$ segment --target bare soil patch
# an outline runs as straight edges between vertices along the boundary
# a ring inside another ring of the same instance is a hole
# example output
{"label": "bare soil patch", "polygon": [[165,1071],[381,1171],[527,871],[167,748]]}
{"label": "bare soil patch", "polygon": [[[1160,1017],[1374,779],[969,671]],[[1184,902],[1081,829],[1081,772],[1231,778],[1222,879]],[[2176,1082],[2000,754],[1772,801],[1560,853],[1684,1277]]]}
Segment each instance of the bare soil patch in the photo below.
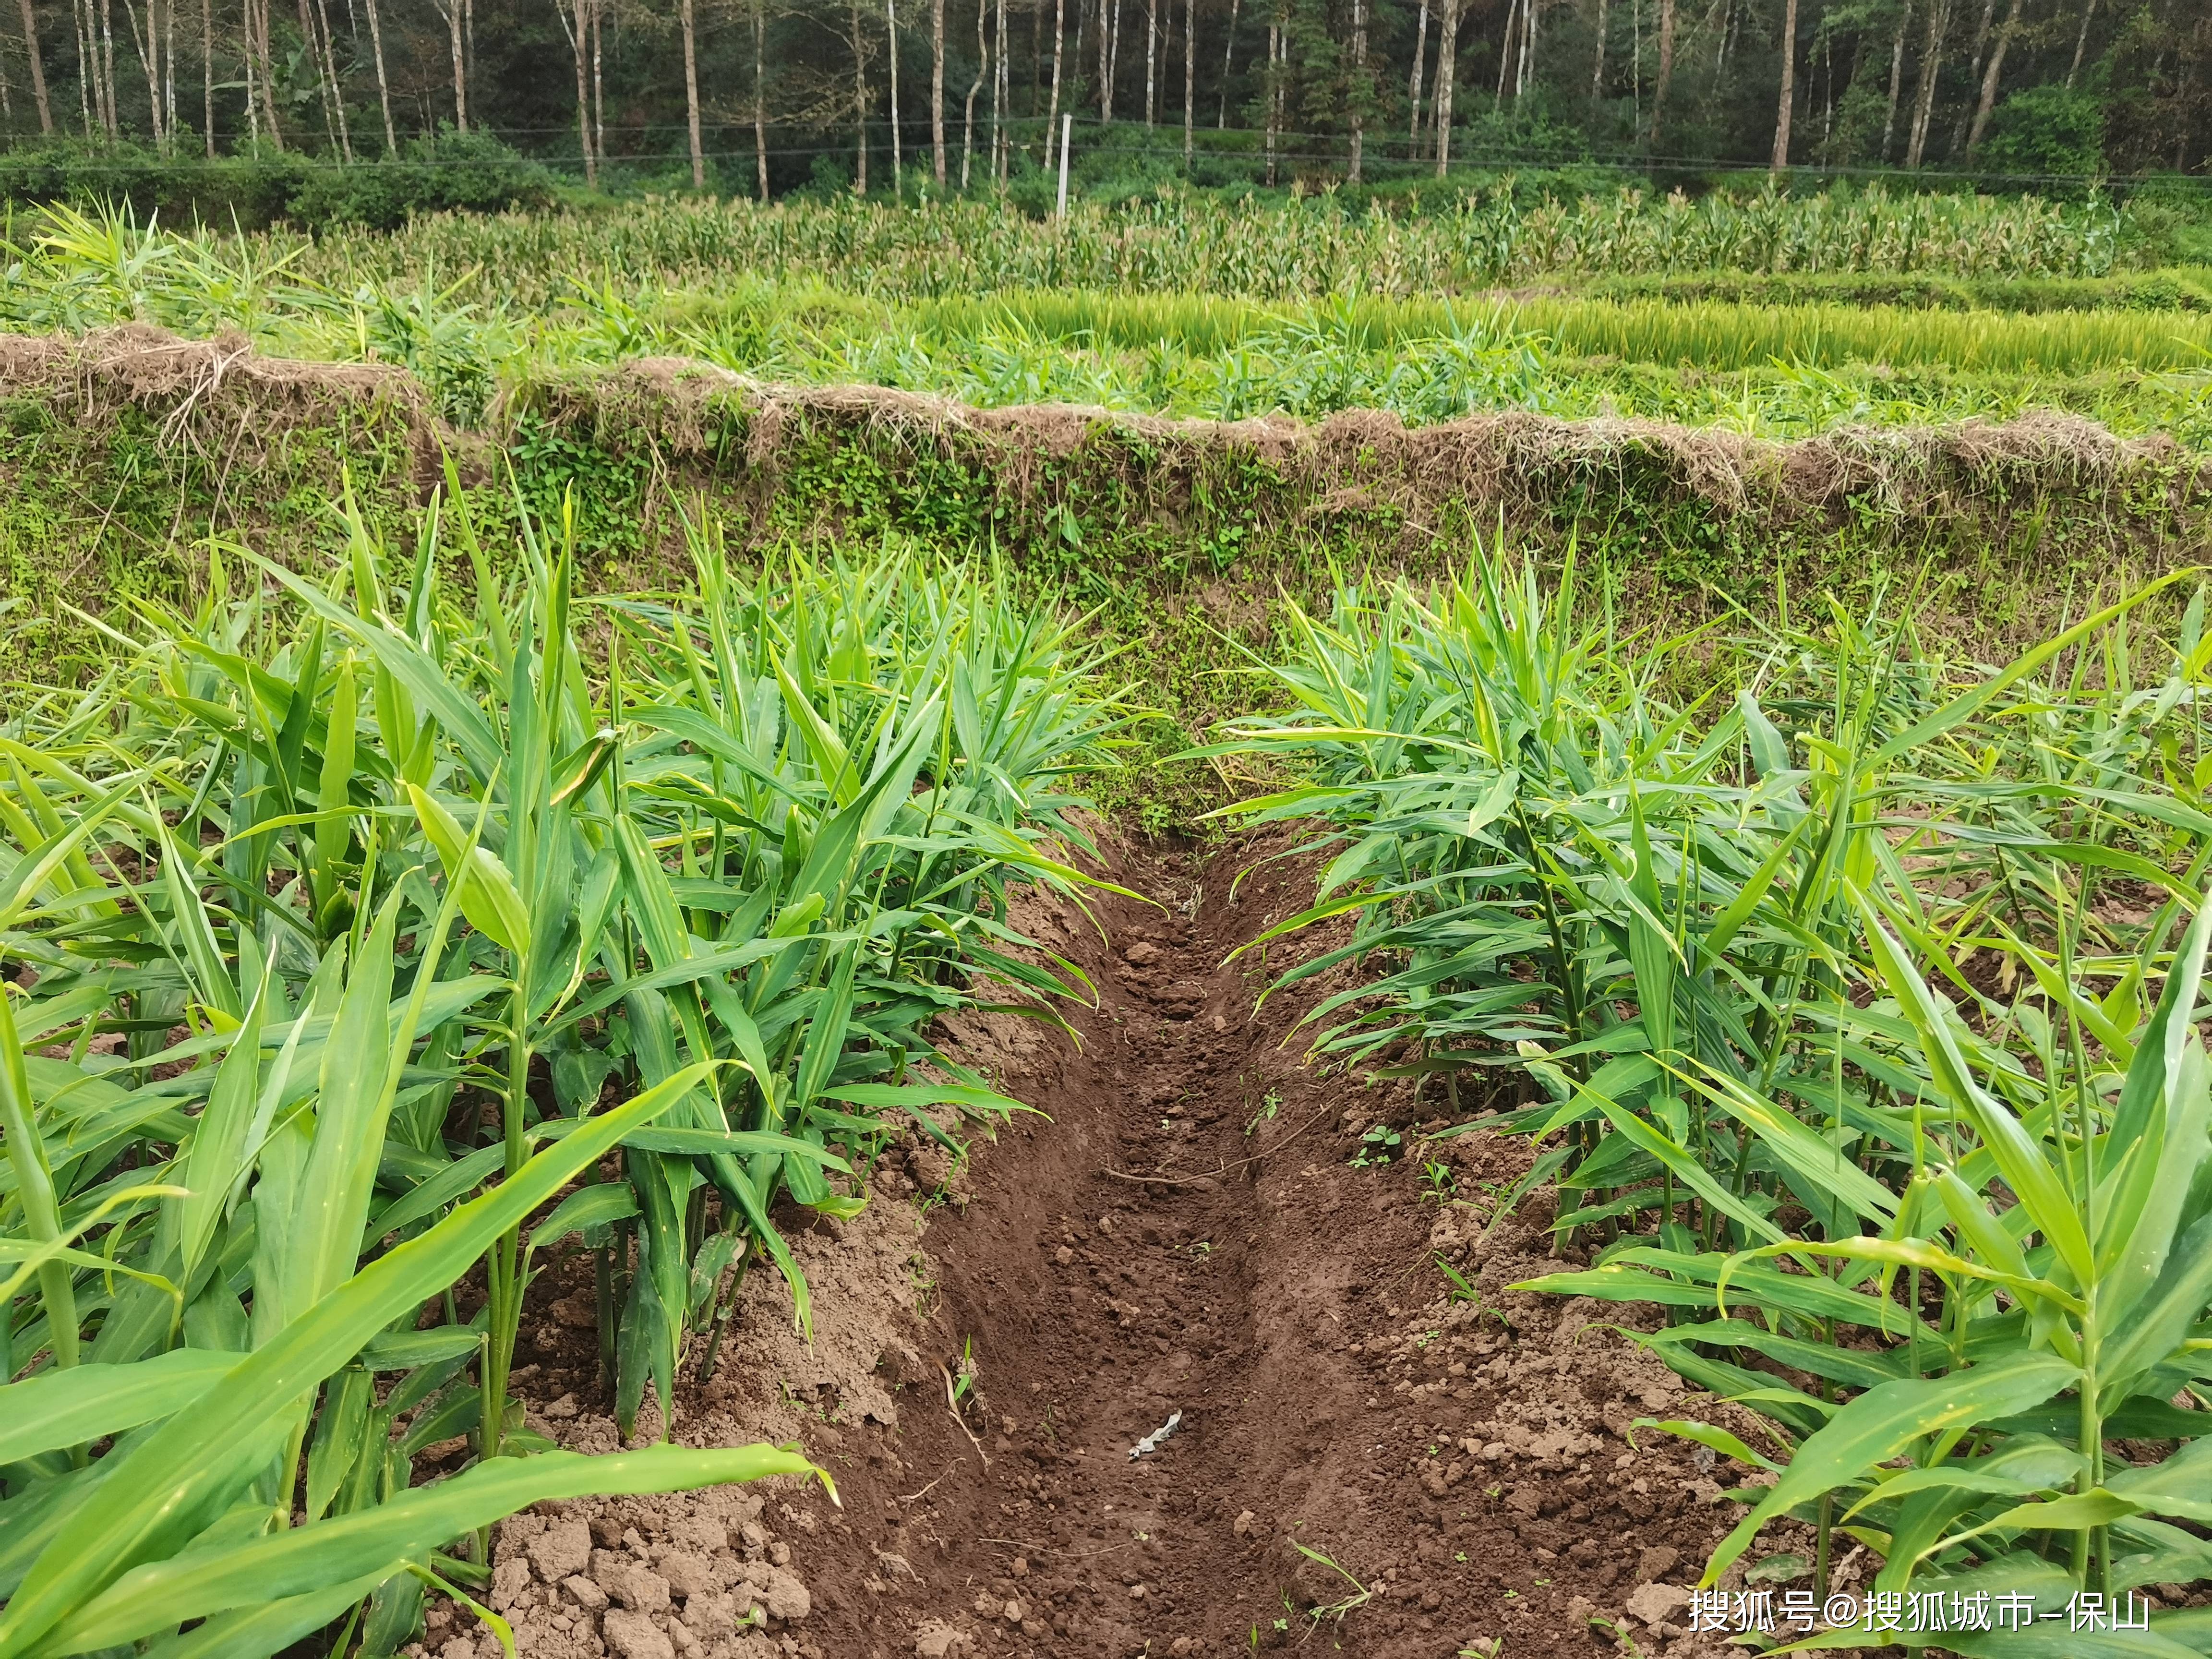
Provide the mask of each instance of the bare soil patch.
{"label": "bare soil patch", "polygon": [[[1075,1015],[1080,1049],[1036,1024],[988,1015],[961,1034],[967,1054],[1051,1120],[1024,1119],[953,1173],[919,1144],[878,1174],[878,1203],[843,1234],[801,1233],[822,1328],[811,1349],[793,1337],[782,1286],[756,1273],[720,1376],[681,1400],[677,1437],[695,1443],[795,1436],[838,1477],[843,1509],[793,1489],[559,1505],[502,1529],[498,1595],[526,1655],[738,1656],[1213,1655],[1304,1645],[1387,1659],[1621,1652],[1616,1631],[1649,1656],[1723,1651],[1686,1629],[1687,1592],[1711,1546],[1740,1514],[1704,1451],[1634,1424],[1638,1417],[1724,1416],[1611,1327],[1622,1310],[1504,1291],[1550,1266],[1547,1194],[1498,1218],[1493,1194],[1528,1167],[1525,1144],[1476,1133],[1427,1149],[1452,1175],[1441,1195],[1414,1159],[1351,1168],[1370,1123],[1397,1125],[1412,1149],[1423,1108],[1406,1082],[1376,1086],[1308,1066],[1290,999],[1254,1002],[1283,959],[1224,958],[1310,897],[1310,871],[1265,863],[1231,890],[1237,870],[1282,846],[1245,844],[1210,860],[1174,848],[1124,852],[1112,874],[1158,902],[1097,905],[1106,940],[1072,906],[1019,920],[1095,980],[1099,1006]],[[550,1287],[535,1394],[572,1395],[532,1417],[571,1443],[611,1449],[586,1349],[561,1328]],[[579,1574],[529,1570],[532,1536],[581,1525],[595,1541]],[[494,1650],[457,1620],[441,1626],[447,1659]],[[1480,1304],[1453,1298],[1439,1256],[1480,1291]],[[1177,1427],[1144,1457],[1130,1450],[1179,1412]],[[947,1391],[968,1371],[957,1416]]]}

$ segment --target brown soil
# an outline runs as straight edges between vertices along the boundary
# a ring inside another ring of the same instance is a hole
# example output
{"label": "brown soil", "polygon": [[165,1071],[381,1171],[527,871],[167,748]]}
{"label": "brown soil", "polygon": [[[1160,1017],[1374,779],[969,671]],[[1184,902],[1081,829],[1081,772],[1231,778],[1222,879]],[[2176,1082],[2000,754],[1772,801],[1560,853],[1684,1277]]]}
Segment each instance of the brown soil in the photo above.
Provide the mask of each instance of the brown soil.
{"label": "brown soil", "polygon": [[[592,1570],[618,1593],[609,1613],[591,1613],[512,1565],[494,1602],[514,1617],[525,1655],[1217,1655],[1312,1642],[1349,1654],[1420,1659],[1504,1650],[1517,1656],[1613,1652],[1616,1626],[1648,1655],[1720,1652],[1682,1629],[1687,1585],[1740,1509],[1722,1498],[1710,1454],[1633,1424],[1638,1416],[1729,1418],[1609,1327],[1623,1310],[1504,1290],[1549,1267],[1547,1194],[1498,1218],[1493,1192],[1528,1167],[1525,1145],[1481,1133],[1422,1146],[1411,1085],[1372,1085],[1306,1065],[1292,1004],[1255,1000],[1284,957],[1223,959],[1310,896],[1310,872],[1291,862],[1237,870],[1284,846],[1245,844],[1210,860],[1173,850],[1124,853],[1112,873],[1158,905],[1112,898],[1094,907],[1110,945],[1073,908],[1030,908],[1021,924],[1091,973],[1100,1001],[1075,1017],[1079,1051],[1036,1024],[986,1016],[958,1034],[968,1057],[1051,1119],[1024,1119],[951,1173],[921,1150],[878,1176],[878,1203],[842,1237],[802,1233],[822,1330],[811,1350],[794,1339],[781,1285],[757,1273],[721,1376],[680,1401],[678,1437],[696,1444],[795,1435],[838,1479],[842,1512],[793,1489],[568,1506],[604,1544]],[[611,1449],[613,1426],[592,1414],[589,1358],[564,1330],[550,1285],[532,1395],[580,1393],[536,1419],[573,1443]],[[729,1597],[761,1599],[772,1569],[806,1590],[805,1614],[731,1629]],[[1370,1122],[1395,1124],[1417,1155],[1377,1169],[1350,1166]],[[620,1592],[644,1571],[649,1615],[673,1643],[622,1613]],[[529,1516],[505,1528],[503,1564],[559,1519]],[[1481,1305],[1450,1299],[1439,1255],[1481,1290]],[[915,1239],[915,1183],[945,1193]],[[1141,1460],[1130,1449],[1179,1411],[1177,1431]],[[957,1419],[946,1390],[965,1362],[974,1374]],[[1449,1194],[1423,1179],[1427,1160],[1450,1165]],[[493,1652],[454,1636],[445,1654]]]}

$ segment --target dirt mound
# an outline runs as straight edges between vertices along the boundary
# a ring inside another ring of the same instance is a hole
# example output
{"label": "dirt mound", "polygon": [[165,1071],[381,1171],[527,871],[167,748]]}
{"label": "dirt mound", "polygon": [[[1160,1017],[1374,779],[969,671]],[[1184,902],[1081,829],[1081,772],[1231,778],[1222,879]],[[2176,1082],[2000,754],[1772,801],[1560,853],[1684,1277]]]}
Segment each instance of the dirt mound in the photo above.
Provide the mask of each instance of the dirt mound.
{"label": "dirt mound", "polygon": [[229,331],[212,340],[187,340],[148,325],[131,324],[93,331],[80,337],[0,335],[0,396],[45,395],[74,401],[81,416],[90,419],[125,404],[160,416],[164,441],[178,441],[212,418],[251,415],[267,419],[311,422],[338,410],[387,412],[428,431],[432,424],[427,400],[415,378],[403,368],[380,365],[308,362],[261,356],[242,333]]}
{"label": "dirt mound", "polygon": [[1942,428],[1843,427],[1815,437],[1779,442],[1725,430],[1619,418],[1574,420],[1510,410],[1410,428],[1389,411],[1346,410],[1313,423],[1283,416],[1231,422],[1152,416],[1060,404],[975,410],[936,396],[872,386],[798,387],[772,385],[679,359],[658,359],[514,388],[501,407],[508,420],[525,413],[628,454],[647,450],[663,462],[725,471],[736,455],[763,515],[780,479],[808,444],[865,448],[887,462],[962,463],[995,498],[1031,507],[1075,484],[1118,483],[1164,521],[1188,518],[1224,468],[1255,464],[1273,474],[1268,516],[1322,525],[1386,514],[1419,531],[1451,507],[1522,511],[1638,490],[1783,522],[1835,520],[1856,499],[1890,514],[1921,519],[1973,506],[1979,498],[2059,494],[2107,505],[2187,507],[2212,493],[2212,467],[2165,436],[2123,441],[2092,422],[2052,410]]}
{"label": "dirt mound", "polygon": [[1385,520],[1417,541],[1451,510],[1518,513],[1639,495],[1774,520],[1839,520],[1855,501],[1909,521],[2050,496],[2133,517],[2200,508],[2212,495],[2212,465],[2163,437],[2122,441],[2088,420],[2053,411],[1942,428],[1846,428],[1788,443],[1638,419],[1570,420],[1510,410],[1412,428],[1388,411],[1346,410],[1314,423],[1281,416],[1231,422],[1158,417],[1062,404],[975,410],[937,395],[866,386],[802,387],[771,384],[682,358],[653,358],[510,386],[496,400],[481,436],[444,428],[414,377],[393,366],[308,363],[258,356],[239,333],[195,342],[133,324],[71,339],[0,335],[0,394],[70,399],[86,417],[128,404],[158,416],[165,442],[194,441],[364,412],[404,421],[426,458],[445,447],[468,458],[532,420],[625,458],[649,458],[655,486],[678,500],[707,483],[738,489],[763,523],[792,508],[778,495],[799,464],[823,446],[866,452],[896,492],[901,470],[953,465],[1020,524],[1042,523],[1077,493],[1111,485],[1162,529],[1187,528],[1212,511],[1226,473],[1256,466],[1266,475],[1244,507],[1271,525],[1328,527]]}
{"label": "dirt mound", "polygon": [[[1307,899],[1310,873],[1283,862],[1231,879],[1272,842],[1206,860],[1174,853],[1121,854],[1114,878],[1158,901],[1098,905],[1108,941],[1075,909],[1030,908],[1021,925],[1091,974],[1101,1001],[1076,1017],[1079,1050],[1032,1022],[985,1015],[956,1034],[966,1056],[1052,1120],[1023,1119],[957,1173],[915,1144],[878,1172],[876,1205],[837,1242],[801,1235],[821,1304],[818,1357],[789,1337],[789,1302],[769,1275],[756,1275],[717,1380],[683,1396],[678,1437],[696,1444],[794,1434],[837,1474],[843,1510],[790,1491],[566,1505],[509,1523],[495,1581],[526,1656],[854,1656],[1223,1655],[1324,1638],[1336,1651],[1401,1659],[1487,1653],[1599,1655],[1626,1633],[1649,1655],[1720,1652],[1686,1630],[1687,1584],[1740,1509],[1721,1498],[1710,1455],[1633,1425],[1639,1416],[1729,1418],[1613,1329],[1622,1310],[1510,1293],[1504,1286],[1548,1268],[1546,1196],[1501,1214],[1497,1197],[1528,1164],[1524,1144],[1468,1135],[1377,1167],[1346,1167],[1376,1124],[1413,1149],[1425,1108],[1406,1082],[1371,1088],[1304,1064],[1288,998],[1253,1011],[1268,969],[1225,956]],[[613,1426],[597,1416],[588,1354],[547,1328],[531,1393],[566,1396],[534,1417],[573,1444],[611,1449]],[[428,1650],[451,1659],[493,1650],[448,1615]],[[531,1550],[550,1528],[569,1541],[549,1568]],[[1477,1290],[1456,1300],[1439,1257]]]}

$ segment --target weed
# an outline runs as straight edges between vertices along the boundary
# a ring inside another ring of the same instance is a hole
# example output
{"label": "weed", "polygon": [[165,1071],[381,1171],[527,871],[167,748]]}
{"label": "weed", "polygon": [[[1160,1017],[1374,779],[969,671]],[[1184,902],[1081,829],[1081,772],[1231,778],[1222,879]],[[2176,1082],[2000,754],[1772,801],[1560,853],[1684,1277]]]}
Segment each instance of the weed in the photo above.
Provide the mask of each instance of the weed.
{"label": "weed", "polygon": [[1249,1139],[1262,1121],[1274,1121],[1281,1109],[1283,1102],[1279,1092],[1271,1089],[1263,1097],[1260,1109],[1245,1126],[1244,1134]]}
{"label": "weed", "polygon": [[1397,1156],[1402,1139],[1399,1131],[1386,1124],[1378,1123],[1371,1126],[1364,1131],[1351,1160],[1351,1167],[1361,1169],[1387,1165]]}

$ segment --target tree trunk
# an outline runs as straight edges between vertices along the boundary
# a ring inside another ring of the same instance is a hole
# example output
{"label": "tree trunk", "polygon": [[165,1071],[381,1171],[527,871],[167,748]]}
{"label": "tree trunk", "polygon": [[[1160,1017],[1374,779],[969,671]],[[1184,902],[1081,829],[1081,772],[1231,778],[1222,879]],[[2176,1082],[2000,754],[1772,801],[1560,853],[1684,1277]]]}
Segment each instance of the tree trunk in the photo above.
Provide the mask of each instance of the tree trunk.
{"label": "tree trunk", "polygon": [[[440,9],[447,23],[450,64],[456,111],[455,131],[465,135],[468,131],[467,98],[463,28],[459,0],[439,0]],[[588,183],[594,176],[585,78],[585,54],[587,49],[585,0],[574,0],[575,33],[572,41],[576,55],[580,134]]]}
{"label": "tree trunk", "polygon": [[212,0],[201,0],[201,23],[200,46],[203,63],[204,126],[204,144],[206,158],[212,161],[216,155],[214,88],[212,61]]}
{"label": "tree trunk", "polygon": [[106,129],[110,138],[119,138],[119,113],[111,4],[109,0],[100,0],[99,13],[100,30],[100,67],[103,81],[103,98]]}
{"label": "tree trunk", "polygon": [[54,129],[50,100],[43,66],[40,44],[32,0],[19,0],[33,96],[39,114],[42,135],[51,135]]}
{"label": "tree trunk", "polygon": [[1407,156],[1409,161],[1418,159],[1423,102],[1422,88],[1429,21],[1429,0],[1419,0],[1414,52],[1408,88],[1409,121]]}
{"label": "tree trunk", "polygon": [[1119,48],[1124,10],[1123,0],[1109,0],[1112,15],[1108,75],[1109,87],[1117,87],[1119,70]]}
{"label": "tree trunk", "polygon": [[324,58],[309,0],[297,0],[297,9],[302,40],[309,58],[315,66],[319,100],[325,121],[326,137],[333,151],[337,148],[337,127],[332,107],[332,89],[324,67]]}
{"label": "tree trunk", "polygon": [[1441,21],[1432,104],[1437,178],[1445,178],[1449,166],[1454,83],[1455,80],[1456,35],[1460,17],[1460,0],[1445,0]]}
{"label": "tree trunk", "polygon": [[689,141],[693,189],[702,192],[705,185],[704,163],[696,58],[695,0],[680,0],[679,13],[683,40]]}
{"label": "tree trunk", "polygon": [[1351,108],[1349,112],[1350,134],[1347,181],[1356,185],[1362,181],[1364,119],[1369,94],[1366,79],[1368,21],[1364,0],[1352,0],[1352,66]]}
{"label": "tree trunk", "polygon": [[1119,19],[1119,0],[1101,0],[1099,12],[1100,31],[1097,45],[1098,60],[1099,94],[1102,125],[1111,122],[1114,83],[1115,34]]}
{"label": "tree trunk", "polygon": [[764,74],[764,27],[766,0],[752,0],[754,61],[753,128],[756,143],[757,179],[760,200],[765,204],[769,199],[769,185],[765,140]]}
{"label": "tree trunk", "polygon": [[[2070,92],[2074,88],[2082,63],[2092,21],[2096,7],[2096,0],[2085,0],[2075,45],[2069,69],[2064,82],[2065,88]],[[24,0],[27,7],[29,0]]]}
{"label": "tree trunk", "polygon": [[1936,78],[1940,68],[1942,47],[1948,25],[1949,0],[1933,0],[1917,88],[1915,113],[1909,138],[1905,167],[1917,169],[1922,163],[1933,106]]}
{"label": "tree trunk", "polygon": [[162,128],[158,61],[159,44],[159,22],[155,0],[149,0],[149,10],[143,35],[137,10],[131,0],[125,0],[126,21],[134,50],[139,60],[145,80],[149,102],[149,135],[157,153],[167,153]]}
{"label": "tree trunk", "polygon": [[176,40],[176,0],[167,0],[164,8],[163,127],[173,150],[177,130],[175,54]]}
{"label": "tree trunk", "polygon": [[354,159],[350,146],[349,125],[344,106],[343,92],[335,60],[334,44],[326,0],[316,0],[316,15],[319,25],[324,69],[337,134],[340,152],[345,165],[351,166]]}
{"label": "tree trunk", "polygon": [[892,172],[890,180],[896,202],[902,202],[902,152],[898,98],[898,43],[894,0],[885,0],[887,25],[889,96],[889,118]]}
{"label": "tree trunk", "polygon": [[1279,177],[1278,150],[1280,75],[1278,64],[1282,33],[1280,3],[1278,0],[1278,10],[1270,21],[1267,41],[1267,69],[1264,86],[1266,100],[1265,141],[1266,184],[1270,189],[1277,186]]}
{"label": "tree trunk", "polygon": [[1523,33],[1516,85],[1516,103],[1527,94],[1534,77],[1534,68],[1540,39],[1541,0],[1524,0]]}
{"label": "tree trunk", "polygon": [[1786,0],[1781,43],[1782,59],[1779,97],[1774,143],[1770,166],[1771,176],[1778,174],[1789,167],[1790,126],[1794,97],[1795,66],[1795,42],[1798,8],[1796,0]]}
{"label": "tree trunk", "polygon": [[79,69],[77,79],[80,98],[80,114],[82,136],[88,143],[91,140],[94,123],[93,105],[97,100],[96,70],[91,43],[94,38],[86,11],[85,0],[72,0],[72,24]]}
{"label": "tree trunk", "polygon": [[1146,125],[1149,131],[1156,127],[1157,100],[1156,72],[1159,36],[1158,12],[1158,0],[1146,0]]}
{"label": "tree trunk", "polygon": [[1194,58],[1195,40],[1194,18],[1195,0],[1185,0],[1184,58],[1184,137],[1183,154],[1187,173],[1192,166],[1194,149],[1194,98],[1195,94]]}
{"label": "tree trunk", "polygon": [[865,198],[868,187],[868,148],[866,133],[868,98],[865,73],[865,44],[859,0],[852,0],[851,21],[851,37],[855,63],[855,106],[856,126],[858,130],[855,194]]}
{"label": "tree trunk", "polygon": [[991,114],[992,163],[994,178],[1003,184],[1007,160],[1007,147],[1005,120],[1010,90],[1009,55],[1006,45],[1006,0],[996,0],[995,33],[999,49],[994,73]]}
{"label": "tree trunk", "polygon": [[1062,63],[1065,44],[1065,19],[1066,0],[1054,0],[1054,22],[1053,64],[1044,149],[1044,167],[1048,173],[1053,168],[1059,128],[1059,108],[1062,83]]}
{"label": "tree trunk", "polygon": [[970,166],[975,125],[975,104],[988,75],[991,72],[992,64],[986,29],[986,21],[988,9],[987,0],[977,0],[977,33],[978,52],[976,73],[965,100],[960,185],[961,191],[964,195],[969,188]]}
{"label": "tree trunk", "polygon": [[[605,0],[592,0],[591,8],[593,141],[594,154],[603,164],[606,155],[605,143],[603,64]],[[460,0],[465,7],[469,0]]]}
{"label": "tree trunk", "polygon": [[1607,34],[1609,11],[1608,0],[1599,0],[1595,33],[1596,37],[1590,95],[1592,109],[1594,114],[1602,100],[1607,57]]}
{"label": "tree trunk", "polygon": [[2022,0],[2010,0],[2007,15],[1984,74],[1973,118],[1966,145],[1966,155],[1971,159],[1978,149],[1990,121],[2008,46],[2020,24],[2022,10]]}
{"label": "tree trunk", "polygon": [[366,0],[386,154],[387,158],[396,154],[396,135],[391,107],[386,63],[381,36],[379,0]]}
{"label": "tree trunk", "polygon": [[[1984,0],[1972,49],[1967,82],[1969,85],[1978,85],[1982,77],[1985,54],[1995,12],[1995,0]],[[1960,108],[1954,127],[1948,155],[1954,158],[1962,154],[1966,146],[1972,112],[1971,106]]]}
{"label": "tree trunk", "polygon": [[[248,40],[247,46],[248,80],[253,80],[252,69],[258,66],[261,115],[265,117],[272,147],[280,154],[286,148],[274,100],[272,52],[269,14],[269,0],[246,0],[245,13]],[[248,111],[251,118],[256,107],[252,99],[252,88],[248,88]],[[258,143],[258,118],[255,118],[253,140]]]}
{"label": "tree trunk", "polygon": [[1225,117],[1233,52],[1234,35],[1242,0],[1232,0],[1224,40],[1224,67],[1217,123],[1217,130],[1225,130]]}
{"label": "tree trunk", "polygon": [[1675,40],[1676,0],[1660,0],[1658,58],[1654,88],[1652,112],[1647,135],[1647,149],[1656,154],[1665,106],[1673,72]]}
{"label": "tree trunk", "polygon": [[1510,71],[1522,14],[1528,0],[1508,0],[1507,15],[1504,37],[1501,42],[1498,78],[1493,98],[1493,111],[1500,106]]}
{"label": "tree trunk", "polygon": [[[597,188],[597,158],[593,144],[588,79],[589,27],[588,0],[572,0],[574,20],[572,43],[574,51],[580,146],[587,188]],[[453,22],[453,54],[457,105],[465,97],[462,72],[462,51],[459,24],[458,0],[452,0],[453,9],[448,14]]]}
{"label": "tree trunk", "polygon": [[[944,33],[945,0],[932,0],[932,59],[931,113],[933,176],[940,194],[946,189],[947,171],[944,112],[945,41]],[[979,10],[979,37],[981,30]]]}
{"label": "tree trunk", "polygon": [[1895,121],[1899,107],[1905,42],[1911,15],[1912,0],[1905,0],[1893,45],[1893,54],[1887,90],[1887,112],[1879,159],[1886,166],[1891,153]]}

